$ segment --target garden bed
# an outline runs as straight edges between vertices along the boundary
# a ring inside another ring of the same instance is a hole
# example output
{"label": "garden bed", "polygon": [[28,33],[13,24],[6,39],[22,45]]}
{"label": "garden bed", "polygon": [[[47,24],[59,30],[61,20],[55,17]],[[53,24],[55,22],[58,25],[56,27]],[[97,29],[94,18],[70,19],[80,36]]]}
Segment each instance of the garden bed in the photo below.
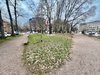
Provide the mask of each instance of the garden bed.
{"label": "garden bed", "polygon": [[45,35],[39,34],[32,34],[34,35],[29,35],[28,39],[28,43],[26,45],[25,43],[25,48],[23,56],[25,63],[26,67],[27,65],[28,70],[35,74],[39,75],[43,75],[43,74],[51,71],[52,69],[60,67],[64,62],[65,60],[69,58],[70,50],[69,52],[71,45],[71,39],[67,38],[67,36],[61,35],[55,35],[51,36],[47,35],[43,34]]}

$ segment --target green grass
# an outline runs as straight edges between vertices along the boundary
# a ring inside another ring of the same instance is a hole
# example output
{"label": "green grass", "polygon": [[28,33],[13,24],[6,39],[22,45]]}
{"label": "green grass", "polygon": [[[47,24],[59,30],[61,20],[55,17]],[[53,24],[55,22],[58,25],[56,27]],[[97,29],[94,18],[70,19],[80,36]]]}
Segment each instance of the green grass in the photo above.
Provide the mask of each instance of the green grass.
{"label": "green grass", "polygon": [[17,35],[15,36],[10,36],[3,39],[0,39],[0,44],[13,39],[22,35]]}
{"label": "green grass", "polygon": [[[29,70],[30,71],[35,74],[39,75],[43,75],[43,74],[51,71],[52,69],[60,67],[64,62],[65,60],[69,58],[69,54],[70,54],[69,50],[71,46],[71,40],[66,37],[68,36],[60,35],[55,35],[51,36],[47,35],[43,34],[45,35],[37,34],[33,34],[35,35],[30,35],[29,38],[28,45],[25,46],[25,50],[23,56],[25,63],[25,64]],[[42,43],[41,41],[42,39]]]}

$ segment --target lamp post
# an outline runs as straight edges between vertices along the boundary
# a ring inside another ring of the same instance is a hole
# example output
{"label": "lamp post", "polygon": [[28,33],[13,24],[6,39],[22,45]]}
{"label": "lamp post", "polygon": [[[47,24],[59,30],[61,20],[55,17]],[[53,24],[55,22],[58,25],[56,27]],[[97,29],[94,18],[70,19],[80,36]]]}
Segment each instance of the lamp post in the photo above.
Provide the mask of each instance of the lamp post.
{"label": "lamp post", "polygon": [[32,28],[31,23],[32,19],[29,19],[30,31],[31,34],[32,32]]}

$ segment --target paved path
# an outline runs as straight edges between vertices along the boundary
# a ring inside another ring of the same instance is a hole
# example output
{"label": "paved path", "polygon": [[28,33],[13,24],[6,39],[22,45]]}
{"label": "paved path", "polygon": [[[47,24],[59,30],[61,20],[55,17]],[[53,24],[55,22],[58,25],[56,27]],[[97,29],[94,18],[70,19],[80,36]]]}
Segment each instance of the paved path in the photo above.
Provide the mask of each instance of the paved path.
{"label": "paved path", "polygon": [[28,35],[23,35],[25,36],[22,36],[13,40],[1,45],[0,48],[0,75],[26,75],[27,74],[26,71],[25,66],[24,68],[23,63],[21,59],[22,57],[23,50],[24,46],[23,48],[23,42],[24,44],[27,40],[26,36]]}
{"label": "paved path", "polygon": [[75,35],[73,39],[74,40],[74,44],[72,50],[72,55],[71,53],[72,60],[68,62],[57,71],[54,72],[47,75],[100,75],[100,40],[99,40],[85,36],[81,35]]}

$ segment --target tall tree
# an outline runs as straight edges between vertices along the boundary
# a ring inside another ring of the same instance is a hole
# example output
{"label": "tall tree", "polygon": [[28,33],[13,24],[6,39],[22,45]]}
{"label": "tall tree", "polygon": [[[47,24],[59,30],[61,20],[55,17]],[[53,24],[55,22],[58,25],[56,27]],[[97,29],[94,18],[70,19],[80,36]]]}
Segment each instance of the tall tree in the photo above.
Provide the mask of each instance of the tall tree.
{"label": "tall tree", "polygon": [[[66,3],[65,6],[65,21],[67,24],[68,28],[68,32],[71,32],[73,25],[75,26],[76,25],[83,21],[85,21],[88,17],[92,16],[95,14],[91,14],[91,15],[87,13],[91,13],[91,11],[93,8],[95,13],[95,8],[96,10],[95,6],[90,6],[90,1],[92,4],[93,0],[68,0],[64,3]],[[83,19],[84,19],[85,20],[83,20]]]}
{"label": "tall tree", "polygon": [[0,31],[3,39],[5,37],[4,32],[3,19],[2,21],[1,9],[0,10]]}
{"label": "tall tree", "polygon": [[[91,9],[93,13],[94,12],[95,13],[95,8],[96,10],[95,6],[91,6],[91,2],[92,4],[93,0],[56,0],[57,2],[56,6],[57,6],[56,16],[59,23],[59,19],[62,19],[62,16],[65,17],[64,20],[64,24],[65,24],[67,28],[67,32],[71,32],[72,28],[75,27],[75,26],[83,21],[85,21],[88,17],[93,16],[95,15],[93,14],[91,14],[91,15],[87,13],[91,13]],[[94,9],[94,11],[92,10]]]}
{"label": "tall tree", "polygon": [[11,35],[14,36],[14,32],[13,21],[10,9],[9,5],[9,1],[7,0],[6,0],[6,4],[8,12],[10,18],[10,22],[12,31],[11,30]]}
{"label": "tall tree", "polygon": [[17,18],[18,20],[18,16],[23,16],[18,14],[21,13],[17,11],[19,10],[17,10],[18,8],[17,7],[18,3],[17,5],[17,0],[12,1],[14,0],[8,0],[10,1],[10,5],[14,8],[14,16],[15,20],[14,18],[15,22],[14,20],[15,26],[15,30],[17,33],[18,34],[19,34],[18,23]]}
{"label": "tall tree", "polygon": [[15,19],[15,24],[17,33],[19,34],[18,26],[17,19],[17,12],[16,8],[17,4],[17,1],[16,0],[14,1],[15,3],[14,9]]}
{"label": "tall tree", "polygon": [[47,11],[47,16],[49,24],[49,34],[52,34],[52,26],[51,21],[52,17],[51,17],[52,15],[52,11],[54,3],[53,2],[55,1],[51,0],[45,0],[46,7]]}

